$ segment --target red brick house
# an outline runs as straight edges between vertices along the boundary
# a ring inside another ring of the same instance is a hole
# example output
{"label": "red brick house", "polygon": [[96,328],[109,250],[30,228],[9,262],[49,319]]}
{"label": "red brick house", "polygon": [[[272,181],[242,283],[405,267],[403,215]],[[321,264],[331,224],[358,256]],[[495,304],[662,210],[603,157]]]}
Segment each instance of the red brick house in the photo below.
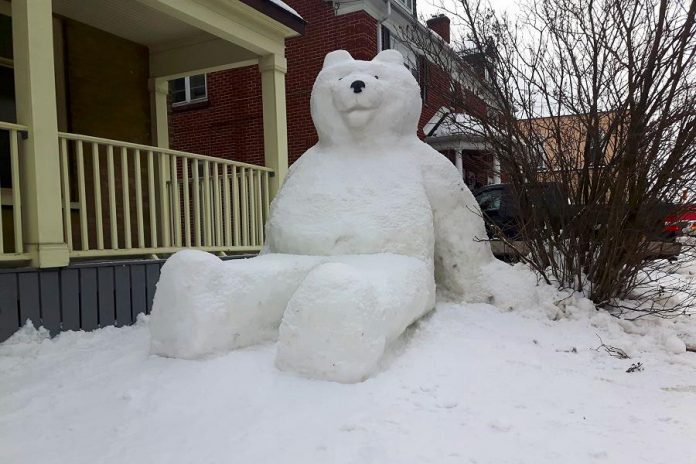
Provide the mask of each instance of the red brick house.
{"label": "red brick house", "polygon": [[[450,79],[447,74],[413,52],[397,39],[399,29],[417,23],[416,0],[367,0],[356,2],[341,2],[321,0],[285,0],[307,23],[304,35],[286,41],[287,72],[286,91],[289,164],[293,162],[318,140],[310,117],[310,95],[314,80],[321,68],[325,54],[333,50],[346,49],[356,59],[371,60],[381,49],[394,48],[402,52],[422,87],[423,107],[418,134],[455,163],[470,186],[488,184],[496,179],[491,172],[492,162],[481,152],[483,145],[448,143],[453,138],[438,138],[443,126],[437,124],[451,105]],[[249,66],[173,81],[169,122],[171,148],[256,164],[264,163],[260,74],[254,62]],[[449,18],[441,15],[427,20],[427,26],[449,44],[450,36]],[[472,107],[484,105],[483,101],[469,93],[464,100]],[[436,124],[440,131],[430,132]]]}

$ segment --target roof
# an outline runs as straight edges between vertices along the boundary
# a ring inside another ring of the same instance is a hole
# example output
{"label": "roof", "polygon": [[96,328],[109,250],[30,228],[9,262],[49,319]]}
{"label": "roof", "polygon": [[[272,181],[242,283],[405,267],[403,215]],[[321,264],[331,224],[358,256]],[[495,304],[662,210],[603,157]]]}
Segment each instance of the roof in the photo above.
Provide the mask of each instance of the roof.
{"label": "roof", "polygon": [[284,2],[281,0],[269,0],[273,3],[279,6],[285,10],[296,16],[301,19],[303,19],[299,14],[299,13]]}
{"label": "roof", "polygon": [[424,127],[424,131],[428,137],[436,137],[456,135],[467,136],[481,136],[485,135],[483,126],[470,115],[466,113],[453,113],[441,108],[432,119]]}
{"label": "roof", "polygon": [[463,149],[472,150],[481,150],[485,149],[484,136],[485,134],[483,126],[470,115],[466,113],[457,113],[451,112],[447,107],[442,107],[436,113],[430,121],[424,125],[423,130],[426,136],[425,141],[436,149],[452,149],[459,150]]}
{"label": "roof", "polygon": [[306,22],[295,10],[281,0],[239,0],[243,3],[253,8],[275,20],[301,34],[305,33]]}

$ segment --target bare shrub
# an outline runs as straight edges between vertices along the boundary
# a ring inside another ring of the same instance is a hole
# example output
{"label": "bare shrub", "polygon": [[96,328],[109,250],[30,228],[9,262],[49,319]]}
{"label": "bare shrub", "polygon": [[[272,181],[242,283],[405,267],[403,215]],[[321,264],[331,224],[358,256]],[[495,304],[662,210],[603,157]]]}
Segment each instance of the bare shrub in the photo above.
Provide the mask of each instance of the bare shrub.
{"label": "bare shrub", "polygon": [[[500,160],[504,181],[510,183],[518,198],[520,213],[519,233],[529,248],[517,258],[530,264],[548,282],[586,293],[595,303],[620,309],[663,315],[681,314],[694,306],[694,287],[668,277],[676,263],[645,261],[655,254],[654,241],[661,238],[665,215],[678,213],[684,190],[694,192],[696,173],[696,1],[638,0],[528,0],[514,21],[478,0],[460,0],[452,8],[443,7],[465,33],[452,44],[453,50],[426,28],[414,27],[402,30],[403,41],[454,78],[451,89],[451,111],[456,112],[463,98],[460,77],[478,75],[474,91],[487,102],[487,110],[474,112],[459,123],[462,129],[484,138],[491,153]],[[560,186],[565,202],[561,209],[540,199],[548,185]],[[471,54],[485,54],[485,73],[471,67]],[[625,305],[625,300],[639,301],[637,305]]]}

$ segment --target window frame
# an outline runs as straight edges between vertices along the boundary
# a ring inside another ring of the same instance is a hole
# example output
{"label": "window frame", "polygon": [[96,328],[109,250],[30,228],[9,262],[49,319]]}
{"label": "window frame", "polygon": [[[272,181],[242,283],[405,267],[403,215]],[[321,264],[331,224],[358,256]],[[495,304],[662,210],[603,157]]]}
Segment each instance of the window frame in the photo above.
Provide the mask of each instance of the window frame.
{"label": "window frame", "polygon": [[[171,88],[171,84],[175,81],[182,79],[184,80],[184,92],[185,100],[177,102],[174,102],[172,96],[172,107],[179,107],[197,103],[204,102],[208,101],[207,74],[203,73],[204,74],[199,74],[191,75],[175,79],[170,80],[170,98],[172,93]],[[190,79],[193,77],[200,76],[203,75],[204,91],[204,96],[191,99],[191,86]]]}
{"label": "window frame", "polygon": [[408,12],[412,14],[415,12],[415,0],[395,0],[394,4],[395,3]]}

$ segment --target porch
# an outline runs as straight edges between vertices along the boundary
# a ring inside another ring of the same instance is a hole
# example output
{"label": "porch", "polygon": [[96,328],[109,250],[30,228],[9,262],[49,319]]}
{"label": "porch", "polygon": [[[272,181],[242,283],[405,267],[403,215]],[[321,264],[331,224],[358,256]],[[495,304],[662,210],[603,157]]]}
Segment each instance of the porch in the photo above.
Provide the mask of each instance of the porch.
{"label": "porch", "polygon": [[441,107],[424,127],[425,142],[448,158],[456,167],[465,183],[473,190],[491,184],[497,184],[501,182],[501,170],[498,158],[491,154],[485,140],[483,127],[470,115],[466,113],[456,113],[445,107]]}
{"label": "porch", "polygon": [[[80,260],[104,260],[128,257],[160,258],[183,247],[193,247],[221,254],[252,253],[261,250],[269,203],[287,171],[284,39],[301,33],[305,21],[272,1],[230,0],[201,0],[193,3],[167,0],[98,0],[83,3],[75,0],[0,0],[0,17],[10,29],[12,47],[0,47],[0,68],[9,79],[0,101],[0,201],[0,266],[63,267]],[[169,79],[242,66],[257,64],[261,75],[265,166],[259,166],[170,149],[167,123]]]}

